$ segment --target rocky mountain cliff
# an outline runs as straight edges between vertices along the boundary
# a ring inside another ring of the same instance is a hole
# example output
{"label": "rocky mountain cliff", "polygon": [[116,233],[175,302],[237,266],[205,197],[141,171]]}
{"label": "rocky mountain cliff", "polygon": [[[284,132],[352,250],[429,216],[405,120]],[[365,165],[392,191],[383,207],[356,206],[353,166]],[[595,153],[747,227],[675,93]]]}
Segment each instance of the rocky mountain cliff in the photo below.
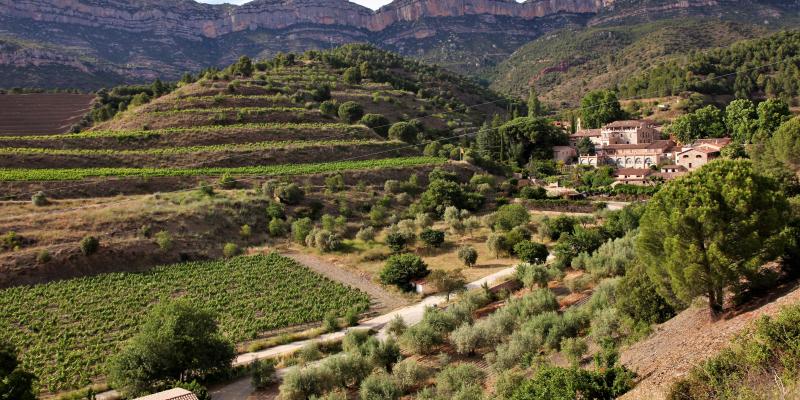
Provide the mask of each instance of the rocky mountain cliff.
{"label": "rocky mountain cliff", "polygon": [[550,31],[565,28],[577,28],[630,15],[651,15],[648,10],[707,8],[724,0],[528,0],[522,3],[511,0],[397,0],[375,11],[345,0],[256,0],[241,6],[201,4],[191,0],[0,0],[0,75],[4,78],[0,86],[74,87],[93,88],[125,82],[149,80],[158,77],[173,79],[186,71],[228,64],[242,54],[258,57],[268,57],[280,52],[325,48],[351,42],[369,42],[383,48],[439,64],[463,73],[472,73],[479,69],[495,65],[509,57],[516,49]]}

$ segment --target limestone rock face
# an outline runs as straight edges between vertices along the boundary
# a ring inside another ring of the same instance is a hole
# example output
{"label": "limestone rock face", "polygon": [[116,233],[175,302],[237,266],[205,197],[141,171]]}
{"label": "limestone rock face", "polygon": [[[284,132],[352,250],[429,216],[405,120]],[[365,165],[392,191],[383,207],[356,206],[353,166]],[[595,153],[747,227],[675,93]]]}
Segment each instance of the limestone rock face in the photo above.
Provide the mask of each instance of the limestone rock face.
{"label": "limestone rock face", "polygon": [[133,32],[151,31],[191,39],[204,38],[214,38],[234,32],[257,29],[281,29],[300,24],[338,25],[379,32],[400,21],[408,22],[430,17],[449,17],[471,15],[493,15],[531,19],[558,13],[596,13],[611,0],[531,0],[524,3],[518,3],[512,0],[398,0],[374,12],[367,8],[345,0],[259,0],[239,6],[201,4],[190,0],[170,0],[166,1],[148,0],[0,0],[0,15],[36,21],[79,25],[91,27],[111,27]]}

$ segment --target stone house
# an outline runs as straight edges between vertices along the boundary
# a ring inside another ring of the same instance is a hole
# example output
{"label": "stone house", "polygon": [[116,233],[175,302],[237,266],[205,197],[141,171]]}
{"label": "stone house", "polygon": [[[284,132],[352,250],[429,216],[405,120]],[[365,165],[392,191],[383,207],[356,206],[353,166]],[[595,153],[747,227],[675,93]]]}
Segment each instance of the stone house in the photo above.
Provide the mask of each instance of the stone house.
{"label": "stone house", "polygon": [[676,153],[675,158],[675,163],[689,171],[693,171],[700,168],[721,155],[721,150],[731,142],[731,138],[714,138],[710,139],[701,139],[697,140],[691,145]]}
{"label": "stone house", "polygon": [[568,146],[553,146],[553,156],[554,160],[559,161],[566,163],[570,163],[578,156],[577,151],[574,147]]}
{"label": "stone house", "polygon": [[649,177],[657,171],[648,168],[619,168],[614,173],[616,184],[621,184],[644,185],[649,183]]}
{"label": "stone house", "polygon": [[135,399],[136,400],[198,400],[198,397],[193,393],[187,390],[180,388],[175,388],[169,390],[153,394]]}

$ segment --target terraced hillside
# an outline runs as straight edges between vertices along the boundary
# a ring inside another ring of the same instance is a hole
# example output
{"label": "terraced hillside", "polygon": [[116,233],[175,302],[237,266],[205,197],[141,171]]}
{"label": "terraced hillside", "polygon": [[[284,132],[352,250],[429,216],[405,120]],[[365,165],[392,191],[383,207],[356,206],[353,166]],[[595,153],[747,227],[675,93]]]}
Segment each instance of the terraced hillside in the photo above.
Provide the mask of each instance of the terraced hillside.
{"label": "terraced hillside", "polygon": [[[286,213],[313,214],[340,206],[324,195],[326,179],[334,176],[345,184],[354,209],[362,197],[369,208],[369,194],[389,179],[403,180],[416,173],[424,184],[426,173],[438,165],[468,175],[474,167],[449,161],[440,154],[423,155],[422,147],[433,140],[443,143],[471,134],[484,119],[506,112],[508,101],[460,77],[365,46],[350,46],[325,52],[311,52],[292,61],[280,59],[256,63],[253,74],[242,74],[233,69],[211,73],[151,102],[119,113],[115,118],[78,134],[0,136],[0,235],[7,235],[0,253],[0,287],[118,270],[135,271],[164,263],[221,256],[226,241],[245,245],[265,237],[269,220],[263,210],[271,199],[262,189],[264,182],[298,182],[306,193],[304,201],[289,206]],[[83,255],[79,243],[86,235],[101,238],[100,250],[89,258]],[[415,137],[389,136],[391,125],[408,120]],[[153,235],[162,231],[170,234],[169,247],[159,243]],[[342,104],[361,109],[356,115],[339,113]],[[357,69],[363,77],[343,79],[347,70]],[[253,233],[245,237],[238,232],[246,224]],[[38,205],[30,204],[34,194]]]}

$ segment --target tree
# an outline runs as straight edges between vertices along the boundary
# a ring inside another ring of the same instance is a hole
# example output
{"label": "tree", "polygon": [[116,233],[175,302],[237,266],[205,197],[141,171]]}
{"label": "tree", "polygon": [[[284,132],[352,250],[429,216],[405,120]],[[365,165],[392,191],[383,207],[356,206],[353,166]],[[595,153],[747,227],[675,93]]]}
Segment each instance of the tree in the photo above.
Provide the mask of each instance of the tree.
{"label": "tree", "polygon": [[282,203],[293,205],[300,203],[304,199],[305,195],[303,191],[298,185],[294,183],[282,185],[275,189],[274,196]]}
{"label": "tree", "polygon": [[582,124],[586,128],[598,128],[607,123],[623,118],[624,114],[619,103],[616,92],[608,90],[595,90],[586,94],[581,101]]}
{"label": "tree", "polygon": [[361,118],[360,122],[364,125],[370,128],[375,132],[384,137],[387,137],[389,130],[390,123],[387,118],[380,114],[366,114]]}
{"label": "tree", "polygon": [[444,243],[445,237],[445,232],[429,228],[425,228],[420,234],[420,238],[425,244],[429,248],[439,248]]}
{"label": "tree", "polygon": [[245,56],[241,56],[237,62],[234,66],[233,71],[235,73],[243,76],[248,77],[252,76],[253,72],[253,66],[252,61],[249,57]]}
{"label": "tree", "polygon": [[353,123],[359,120],[365,114],[361,105],[353,101],[348,101],[341,104],[338,109],[338,114],[341,119],[349,123]]}
{"label": "tree", "polygon": [[791,113],[788,104],[779,99],[769,99],[760,103],[757,108],[758,119],[757,121],[759,138],[762,140],[765,138],[771,137],[778,127],[791,117]]}
{"label": "tree", "polygon": [[539,117],[522,117],[511,120],[498,128],[501,141],[501,157],[505,160],[513,161],[520,165],[524,165],[531,159],[553,159],[552,146],[566,144],[568,139],[565,133],[556,127],[547,119]]}
{"label": "tree", "polygon": [[780,126],[772,137],[767,145],[769,148],[769,156],[786,167],[790,170],[796,173],[800,171],[800,118],[795,117]]}
{"label": "tree", "polygon": [[731,134],[733,140],[742,144],[747,144],[751,142],[752,138],[756,131],[757,127],[757,114],[755,105],[748,99],[738,99],[733,101],[726,107],[725,116],[725,120],[728,130]]}
{"label": "tree", "polygon": [[393,140],[397,140],[402,141],[408,143],[412,143],[416,141],[417,133],[418,133],[416,127],[412,124],[408,122],[401,121],[394,124],[390,127],[388,133],[388,137]]}
{"label": "tree", "polygon": [[527,225],[530,221],[530,214],[526,208],[519,204],[509,204],[501,206],[495,214],[495,229],[505,231],[509,231],[518,226]]}
{"label": "tree", "polygon": [[595,146],[591,139],[587,137],[583,137],[578,141],[576,146],[579,154],[582,155],[594,155],[596,151]]}
{"label": "tree", "polygon": [[588,350],[588,346],[585,339],[577,337],[575,338],[563,338],[560,345],[562,351],[568,359],[573,367],[578,367],[583,356]]}
{"label": "tree", "polygon": [[667,183],[648,203],[640,224],[640,231],[637,241],[637,254],[646,266],[648,274],[662,296],[677,308],[686,306],[695,297],[702,294],[707,295],[712,314],[722,311],[725,289],[743,280],[758,278],[762,263],[779,255],[784,243],[786,222],[789,218],[788,204],[780,187],[775,180],[756,174],[748,160],[718,160],[683,178]]}
{"label": "tree", "polygon": [[446,300],[449,301],[450,296],[452,293],[463,289],[466,284],[466,279],[461,270],[443,271],[445,270],[435,270],[429,274],[427,279],[438,292],[444,292],[446,295]]}
{"label": "tree", "polygon": [[234,347],[218,330],[214,315],[207,311],[199,309],[187,300],[166,301],[154,307],[145,320],[138,334],[132,338],[120,352],[111,358],[108,367],[108,377],[113,386],[130,396],[156,391],[167,386],[173,381],[189,381],[195,379],[203,379],[208,376],[228,370],[235,355]]}
{"label": "tree", "polygon": [[85,236],[80,242],[80,249],[83,254],[87,256],[91,255],[97,252],[99,248],[100,244],[99,240],[94,236]]}
{"label": "tree", "polygon": [[546,245],[540,243],[527,241],[523,241],[516,244],[513,249],[514,253],[523,261],[528,263],[537,264],[544,263],[549,255]]}
{"label": "tree", "polygon": [[350,84],[359,84],[362,78],[359,69],[355,67],[351,67],[344,70],[343,77],[344,81]]}
{"label": "tree", "polygon": [[460,209],[466,206],[465,196],[461,186],[457,183],[452,181],[440,179],[432,180],[426,191],[421,196],[418,204],[421,208],[421,211],[434,213],[441,216],[447,208],[452,206]]}
{"label": "tree", "polygon": [[458,251],[458,257],[461,262],[467,267],[472,267],[476,264],[478,256],[477,251],[471,246],[461,246]]}
{"label": "tree", "polygon": [[411,281],[426,277],[430,272],[426,264],[422,259],[415,255],[406,253],[393,255],[386,261],[385,265],[380,274],[381,283],[388,285],[391,284],[396,286],[403,290],[408,290],[412,289],[411,285]]}
{"label": "tree", "polygon": [[692,113],[683,115],[677,118],[668,128],[668,133],[672,134],[677,141],[683,144],[689,144],[700,138],[716,138],[725,136],[726,132],[726,128],[723,119],[722,112],[711,104]]}
{"label": "tree", "polygon": [[9,343],[0,340],[0,399],[5,400],[36,400],[37,396],[33,387],[36,380],[36,376],[20,368],[17,352],[15,347]]}
{"label": "tree", "polygon": [[714,105],[709,105],[695,111],[694,113],[698,120],[702,129],[701,132],[701,137],[706,138],[720,138],[726,136],[727,130],[725,125],[723,112]]}
{"label": "tree", "polygon": [[493,160],[498,158],[500,154],[501,143],[501,139],[498,128],[489,126],[488,123],[484,123],[476,135],[476,149],[481,158]]}
{"label": "tree", "polygon": [[408,243],[407,236],[400,232],[390,232],[385,239],[386,244],[393,252],[398,253],[403,251]]}
{"label": "tree", "polygon": [[527,102],[528,114],[529,117],[535,117],[540,116],[542,112],[541,107],[541,103],[538,97],[535,87],[531,85]]}

